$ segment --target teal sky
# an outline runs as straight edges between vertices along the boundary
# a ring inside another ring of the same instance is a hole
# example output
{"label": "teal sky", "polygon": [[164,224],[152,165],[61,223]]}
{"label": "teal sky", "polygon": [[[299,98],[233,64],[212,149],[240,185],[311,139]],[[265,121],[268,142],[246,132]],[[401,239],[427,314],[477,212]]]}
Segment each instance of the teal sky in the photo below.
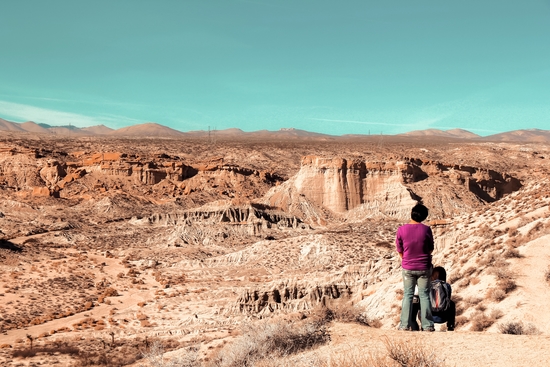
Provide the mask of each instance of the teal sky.
{"label": "teal sky", "polygon": [[290,127],[331,134],[392,134],[427,128],[463,128],[482,135],[525,128],[550,129],[550,0],[416,1],[232,0],[130,0],[102,1],[23,0],[2,2],[0,29],[0,117],[19,122],[31,120],[55,125],[72,124],[79,127],[103,124],[115,128],[147,122],[155,122],[184,131],[238,127],[246,131]]}

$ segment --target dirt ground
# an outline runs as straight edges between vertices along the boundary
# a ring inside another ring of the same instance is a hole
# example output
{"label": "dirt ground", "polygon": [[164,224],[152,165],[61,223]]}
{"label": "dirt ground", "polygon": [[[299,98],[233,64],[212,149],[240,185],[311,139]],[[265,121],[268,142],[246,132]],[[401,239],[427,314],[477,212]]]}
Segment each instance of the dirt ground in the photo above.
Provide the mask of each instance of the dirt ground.
{"label": "dirt ground", "polygon": [[385,353],[386,349],[384,342],[385,338],[392,340],[404,340],[411,343],[418,342],[429,350],[433,350],[448,366],[465,367],[476,367],[541,366],[550,366],[550,361],[550,335],[509,335],[461,331],[424,333],[420,332],[408,332],[370,328],[355,324],[336,323],[331,329],[331,342],[315,351],[308,352],[321,355],[334,355],[342,353],[354,353],[358,351],[362,353],[380,352]]}

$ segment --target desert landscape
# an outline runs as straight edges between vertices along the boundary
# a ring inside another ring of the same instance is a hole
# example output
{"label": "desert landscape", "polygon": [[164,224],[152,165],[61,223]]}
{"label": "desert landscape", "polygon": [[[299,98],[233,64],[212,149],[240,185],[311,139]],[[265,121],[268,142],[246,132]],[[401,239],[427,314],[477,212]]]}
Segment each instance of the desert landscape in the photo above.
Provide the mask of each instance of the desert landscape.
{"label": "desert landscape", "polygon": [[[19,124],[0,120],[0,366],[488,366],[550,366],[550,316],[547,311],[550,300],[550,154],[547,130],[522,130],[483,138],[465,131],[422,131],[399,135],[353,135],[337,137],[291,129],[245,133],[236,130],[177,133],[160,125],[148,124],[113,131],[105,127],[53,129],[33,123]],[[446,267],[457,308],[457,327],[453,333],[440,324],[432,334],[397,331],[402,294],[400,261],[394,246],[395,233],[418,201],[430,208],[429,222],[435,235],[434,264]]]}

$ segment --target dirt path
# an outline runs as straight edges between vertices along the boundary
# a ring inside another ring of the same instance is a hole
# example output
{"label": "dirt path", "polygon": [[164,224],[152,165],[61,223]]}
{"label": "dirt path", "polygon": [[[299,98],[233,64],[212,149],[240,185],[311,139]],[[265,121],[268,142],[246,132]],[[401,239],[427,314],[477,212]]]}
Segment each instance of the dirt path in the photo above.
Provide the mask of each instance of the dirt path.
{"label": "dirt path", "polygon": [[546,331],[550,330],[550,314],[548,311],[548,305],[550,305],[550,283],[545,280],[545,274],[550,265],[550,235],[546,235],[528,243],[526,246],[519,248],[520,253],[523,257],[512,261],[512,269],[516,275],[516,280],[518,287],[518,295],[521,301],[509,307],[509,313],[515,320],[533,324],[541,331]]}

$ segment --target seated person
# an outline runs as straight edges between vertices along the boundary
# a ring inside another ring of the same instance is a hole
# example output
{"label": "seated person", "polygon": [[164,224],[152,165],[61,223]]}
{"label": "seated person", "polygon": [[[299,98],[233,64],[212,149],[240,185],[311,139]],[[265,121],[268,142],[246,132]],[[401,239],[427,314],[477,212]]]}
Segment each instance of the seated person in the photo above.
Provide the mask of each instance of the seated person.
{"label": "seated person", "polygon": [[[447,331],[454,331],[455,324],[456,308],[455,302],[451,300],[447,310],[437,312],[432,310],[432,315],[434,323],[447,323]],[[411,310],[411,318],[410,323],[412,331],[419,331],[419,326],[417,322],[417,318],[420,310],[420,305],[416,289],[413,298],[413,302]],[[439,280],[446,283],[446,270],[442,267],[435,267],[432,272],[431,281]],[[451,287],[447,283],[449,292],[449,298],[451,298]]]}

